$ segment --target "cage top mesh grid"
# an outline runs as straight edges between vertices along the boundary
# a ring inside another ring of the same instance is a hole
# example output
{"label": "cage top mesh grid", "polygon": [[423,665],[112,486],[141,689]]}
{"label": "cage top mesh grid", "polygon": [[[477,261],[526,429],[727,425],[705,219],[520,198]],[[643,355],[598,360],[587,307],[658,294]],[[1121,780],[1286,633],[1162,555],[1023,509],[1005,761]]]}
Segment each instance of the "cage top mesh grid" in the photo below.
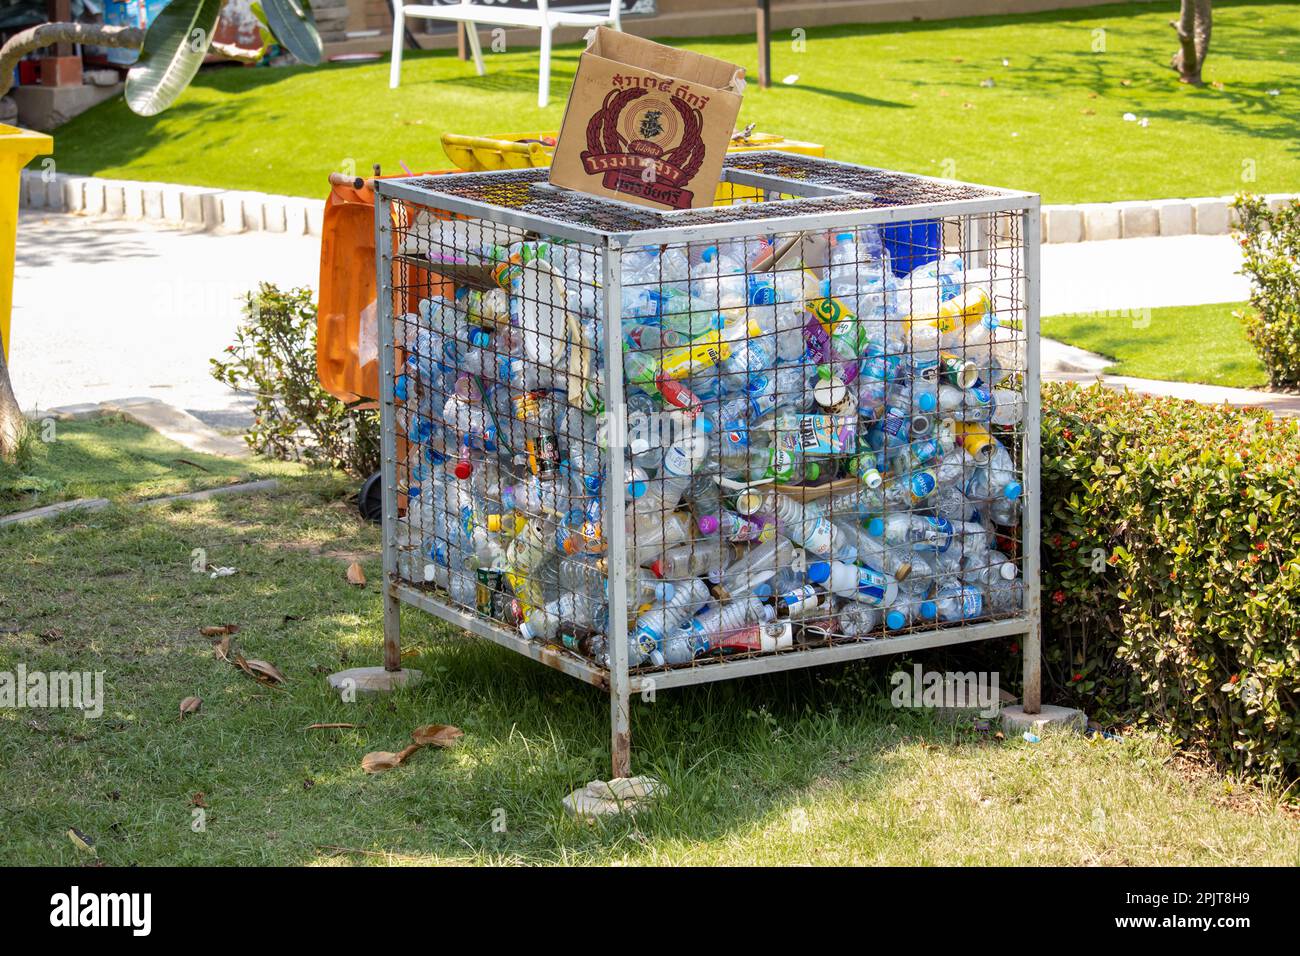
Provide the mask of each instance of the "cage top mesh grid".
{"label": "cage top mesh grid", "polygon": [[505,210],[606,235],[668,228],[756,222],[784,213],[794,215],[841,213],[972,200],[1029,197],[1023,192],[949,181],[789,153],[770,151],[728,155],[724,164],[724,180],[763,186],[778,197],[767,202],[740,202],[697,209],[662,211],[552,186],[547,168],[416,177],[378,182],[380,194],[394,195],[402,188],[420,192],[435,206],[440,197],[480,206],[479,214],[490,217],[493,210]]}

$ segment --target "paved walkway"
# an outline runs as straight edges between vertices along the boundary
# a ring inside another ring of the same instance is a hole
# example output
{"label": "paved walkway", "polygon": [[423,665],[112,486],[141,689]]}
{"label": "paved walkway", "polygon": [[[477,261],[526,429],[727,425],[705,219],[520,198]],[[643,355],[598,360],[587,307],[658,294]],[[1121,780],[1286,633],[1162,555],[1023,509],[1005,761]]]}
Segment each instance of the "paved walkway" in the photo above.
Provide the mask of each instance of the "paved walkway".
{"label": "paved walkway", "polygon": [[[155,398],[185,410],[212,426],[235,427],[247,424],[249,401],[213,381],[207,361],[230,343],[239,319],[239,296],[264,279],[284,286],[317,285],[319,239],[255,233],[227,236],[173,230],[150,224],[23,212],[19,223],[11,364],[15,390],[25,408],[46,408],[138,396]],[[1245,279],[1235,274],[1240,254],[1229,236],[1192,236],[1043,245],[1043,314],[1244,300],[1249,292]],[[1044,342],[1044,377],[1093,379],[1105,368],[1105,359],[1058,343]],[[1201,387],[1208,400],[1289,407],[1292,397]],[[1142,389],[1182,394],[1199,387],[1151,382]]]}
{"label": "paved walkway", "polygon": [[1094,241],[1074,244],[1047,244],[1042,246],[1042,315],[1054,315],[1075,312],[1245,301],[1249,294],[1249,282],[1237,273],[1241,259],[1240,249],[1230,236],[1186,236],[1180,237]]}
{"label": "paved walkway", "polygon": [[287,286],[317,285],[319,240],[258,233],[230,236],[186,232],[138,222],[109,221],[25,211],[20,218],[17,243],[10,365],[15,392],[25,409],[70,405],[136,396],[158,398],[218,427],[244,425],[250,403],[210,377],[208,361],[228,345],[240,318],[239,297],[263,280]]}

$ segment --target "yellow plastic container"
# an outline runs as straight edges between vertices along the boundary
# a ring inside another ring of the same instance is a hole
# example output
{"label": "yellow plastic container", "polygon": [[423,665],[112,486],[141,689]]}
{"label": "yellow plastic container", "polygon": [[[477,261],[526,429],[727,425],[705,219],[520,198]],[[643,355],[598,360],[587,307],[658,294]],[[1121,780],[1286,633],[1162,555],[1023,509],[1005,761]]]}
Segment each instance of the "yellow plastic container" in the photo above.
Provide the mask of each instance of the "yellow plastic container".
{"label": "yellow plastic container", "polygon": [[48,135],[0,124],[0,343],[8,360],[10,322],[19,200],[20,171],[34,156],[52,153],[53,147],[52,138]]}
{"label": "yellow plastic container", "polygon": [[[454,165],[465,171],[478,171],[549,166],[559,132],[553,131],[493,134],[486,136],[469,136],[447,133],[442,136],[443,150]],[[821,157],[825,155],[824,145],[787,139],[779,135],[751,131],[746,135],[736,134],[727,152],[748,152],[762,150],[777,150]]]}

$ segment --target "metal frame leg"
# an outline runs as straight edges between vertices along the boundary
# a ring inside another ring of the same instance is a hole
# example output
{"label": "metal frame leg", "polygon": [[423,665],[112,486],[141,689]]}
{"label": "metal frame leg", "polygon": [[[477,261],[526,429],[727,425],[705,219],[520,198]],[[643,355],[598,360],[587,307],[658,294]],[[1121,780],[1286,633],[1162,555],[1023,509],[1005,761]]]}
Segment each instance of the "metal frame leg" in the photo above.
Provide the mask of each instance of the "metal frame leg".
{"label": "metal frame leg", "polygon": [[627,598],[626,579],[627,567],[625,483],[623,479],[625,456],[626,428],[622,355],[621,248],[606,243],[602,257],[602,285],[604,301],[605,402],[607,458],[605,489],[605,526],[608,539],[609,659],[612,777],[630,777],[630,682],[628,673]]}
{"label": "metal frame leg", "polygon": [[1041,611],[1040,574],[1041,486],[1040,463],[1041,425],[1039,314],[1040,304],[1040,208],[1037,201],[1021,213],[1024,244],[1026,366],[1023,392],[1027,403],[1022,453],[1023,469],[1027,494],[1022,510],[1024,605],[1030,623],[1023,645],[1023,708],[1026,714],[1039,714],[1041,707]]}
{"label": "metal frame leg", "polygon": [[377,295],[376,310],[380,336],[380,372],[383,580],[382,588],[384,647],[384,669],[391,672],[401,670],[400,603],[393,592],[397,577],[397,545],[398,521],[396,467],[397,444],[394,399],[395,368],[392,287],[392,239],[391,200],[381,195],[375,195],[375,231],[377,271]]}

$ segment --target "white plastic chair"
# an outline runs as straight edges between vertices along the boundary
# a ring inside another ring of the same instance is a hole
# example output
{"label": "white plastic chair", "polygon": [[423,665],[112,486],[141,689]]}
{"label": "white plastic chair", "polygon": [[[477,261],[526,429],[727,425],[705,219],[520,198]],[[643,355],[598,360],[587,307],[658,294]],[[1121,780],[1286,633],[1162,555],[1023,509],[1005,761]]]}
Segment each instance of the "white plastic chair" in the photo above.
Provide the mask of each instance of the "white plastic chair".
{"label": "white plastic chair", "polygon": [[477,30],[478,23],[494,26],[537,29],[541,32],[538,106],[545,107],[549,99],[549,91],[552,32],[556,27],[592,27],[604,25],[621,31],[621,0],[610,0],[608,15],[549,9],[548,0],[536,0],[536,10],[496,6],[471,0],[445,5],[405,4],[400,0],[393,0],[394,17],[390,88],[397,88],[400,84],[401,62],[406,18],[438,20],[464,23],[470,48],[478,75],[485,75],[484,62]]}

